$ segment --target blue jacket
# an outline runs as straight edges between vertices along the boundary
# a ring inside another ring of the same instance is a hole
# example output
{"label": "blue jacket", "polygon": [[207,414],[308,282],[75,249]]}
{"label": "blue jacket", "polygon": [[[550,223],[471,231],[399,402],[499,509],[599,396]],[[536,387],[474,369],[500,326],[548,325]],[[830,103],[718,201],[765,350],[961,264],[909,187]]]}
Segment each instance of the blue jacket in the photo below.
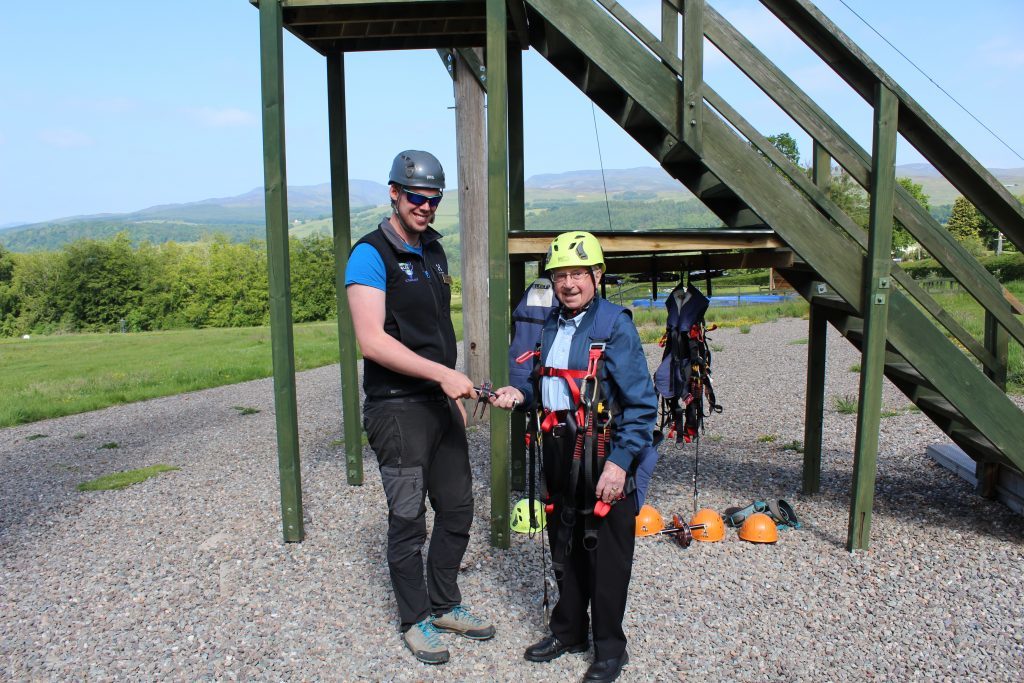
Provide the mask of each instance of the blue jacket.
{"label": "blue jacket", "polygon": [[[652,447],[652,435],[657,419],[657,399],[639,336],[628,311],[598,296],[581,321],[570,347],[569,369],[583,369],[587,367],[595,317],[599,307],[618,309],[605,350],[602,392],[607,405],[611,406],[614,427],[608,460],[630,472],[641,452]],[[555,309],[546,321],[542,332],[541,359],[543,365],[558,329],[559,310]],[[525,395],[524,407],[533,405],[533,385],[528,382],[515,387]]]}

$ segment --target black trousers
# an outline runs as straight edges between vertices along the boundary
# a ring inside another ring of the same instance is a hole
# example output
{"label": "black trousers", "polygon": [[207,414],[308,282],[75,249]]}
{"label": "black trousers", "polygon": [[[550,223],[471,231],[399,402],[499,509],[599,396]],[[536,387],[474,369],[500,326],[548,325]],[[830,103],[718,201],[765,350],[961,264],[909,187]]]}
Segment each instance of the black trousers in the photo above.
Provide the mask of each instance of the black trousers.
{"label": "black trousers", "polygon": [[[544,474],[548,492],[555,499],[555,511],[548,515],[548,534],[553,554],[562,552],[557,545],[564,536],[571,538],[571,548],[564,562],[562,576],[558,581],[559,599],[552,612],[549,628],[554,636],[567,645],[585,642],[592,627],[595,659],[602,660],[620,656],[626,648],[627,641],[622,626],[632,568],[635,537],[636,504],[633,495],[618,501],[604,518],[596,519],[597,545],[593,550],[585,550],[583,542],[586,520],[583,515],[577,515],[574,526],[566,527],[561,515],[569,476],[572,451],[572,441],[552,438],[546,435],[544,442]],[[582,510],[585,479],[581,468],[576,494],[576,507]]]}
{"label": "black trousers", "polygon": [[[473,501],[465,424],[453,401],[442,395],[423,401],[393,400],[368,401],[364,408],[364,426],[370,445],[377,457],[388,507],[387,559],[403,632],[431,614],[445,613],[462,602],[457,582],[458,570],[467,547],[473,515]],[[430,546],[427,554],[425,583],[422,550],[426,537],[426,500],[428,496],[435,514]]]}

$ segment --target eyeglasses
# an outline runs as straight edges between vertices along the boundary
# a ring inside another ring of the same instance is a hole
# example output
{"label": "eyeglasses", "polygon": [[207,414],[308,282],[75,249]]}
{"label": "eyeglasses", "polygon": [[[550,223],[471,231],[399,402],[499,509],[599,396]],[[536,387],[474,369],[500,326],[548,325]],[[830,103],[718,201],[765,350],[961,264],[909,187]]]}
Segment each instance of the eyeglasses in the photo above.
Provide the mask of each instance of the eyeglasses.
{"label": "eyeglasses", "polygon": [[403,190],[409,202],[415,206],[420,206],[428,202],[431,209],[437,208],[443,198],[443,193],[439,193],[435,195],[430,196],[415,192],[406,187],[403,186]]}
{"label": "eyeglasses", "polygon": [[570,279],[574,282],[579,282],[589,275],[589,272],[584,270],[576,270],[569,272],[559,272],[552,274],[551,278],[552,282],[559,284],[565,282]]}

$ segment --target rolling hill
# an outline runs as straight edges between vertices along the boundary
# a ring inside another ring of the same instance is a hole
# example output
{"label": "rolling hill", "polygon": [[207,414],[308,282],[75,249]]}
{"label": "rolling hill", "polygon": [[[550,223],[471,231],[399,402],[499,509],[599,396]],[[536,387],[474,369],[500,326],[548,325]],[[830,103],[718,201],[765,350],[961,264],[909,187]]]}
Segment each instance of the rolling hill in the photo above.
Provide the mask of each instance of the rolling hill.
{"label": "rolling hill", "polygon": [[[696,200],[689,191],[657,166],[626,169],[582,170],[531,176],[526,182],[527,228],[564,229],[580,225],[605,226],[609,211],[603,205],[607,195],[614,229],[650,229],[712,227],[720,222]],[[194,242],[220,233],[235,241],[265,238],[263,188],[257,188],[240,195],[179,204],[158,205],[130,213],[66,217],[33,224],[0,228],[0,244],[12,251],[53,250],[80,238],[107,238],[124,231],[136,242]],[[330,184],[289,187],[288,200],[292,235],[331,234],[331,211]],[[386,212],[387,187],[377,182],[352,179],[350,189],[354,236],[370,230]],[[895,173],[922,185],[933,209],[951,204],[959,193],[928,164],[897,165]],[[1015,196],[1024,193],[1024,168],[990,170]],[[437,223],[444,233],[457,233],[457,199],[452,196],[444,202]]]}

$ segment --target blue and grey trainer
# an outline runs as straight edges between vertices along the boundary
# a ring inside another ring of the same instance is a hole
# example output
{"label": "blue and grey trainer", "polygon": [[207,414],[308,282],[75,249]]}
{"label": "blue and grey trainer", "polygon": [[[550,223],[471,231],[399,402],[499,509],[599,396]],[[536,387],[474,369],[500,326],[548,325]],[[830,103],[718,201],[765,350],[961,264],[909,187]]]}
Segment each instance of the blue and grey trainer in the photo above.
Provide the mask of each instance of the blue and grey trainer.
{"label": "blue and grey trainer", "polygon": [[441,642],[439,630],[433,624],[429,617],[413,625],[403,636],[403,640],[410,650],[419,661],[429,664],[443,664],[449,660],[449,652]]}
{"label": "blue and grey trainer", "polygon": [[439,630],[456,633],[465,637],[476,640],[486,640],[492,638],[495,634],[495,628],[490,622],[473,614],[462,605],[458,605],[449,612],[442,615],[433,617],[433,625]]}

